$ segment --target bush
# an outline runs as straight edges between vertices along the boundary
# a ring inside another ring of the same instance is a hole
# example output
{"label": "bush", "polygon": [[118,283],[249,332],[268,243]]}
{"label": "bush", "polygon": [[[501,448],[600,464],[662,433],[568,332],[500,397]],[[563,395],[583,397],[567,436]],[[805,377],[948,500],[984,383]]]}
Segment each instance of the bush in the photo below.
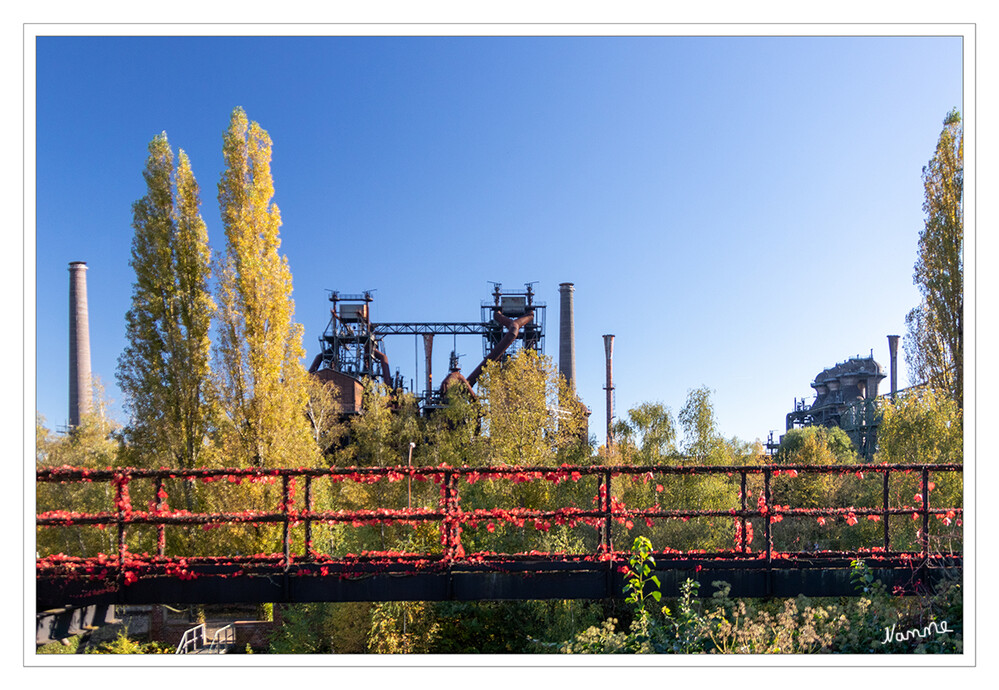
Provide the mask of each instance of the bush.
{"label": "bush", "polygon": [[175,650],[155,642],[139,642],[128,637],[127,630],[122,630],[114,640],[100,644],[96,647],[87,647],[85,653],[90,654],[172,654]]}
{"label": "bush", "polygon": [[900,653],[961,653],[963,646],[963,608],[959,570],[948,575],[933,592],[915,597],[891,596],[861,560],[853,564],[852,578],[859,596],[836,601],[816,600],[804,596],[775,600],[730,599],[731,586],[722,580],[711,583],[716,590],[707,602],[697,600],[698,584],[689,579],[683,584],[675,612],[663,605],[659,618],[645,609],[645,600],[652,595],[636,596],[651,584],[658,595],[658,582],[643,568],[649,557],[645,542],[636,540],[626,592],[632,592],[628,601],[636,606],[637,615],[627,630],[618,630],[618,618],[608,618],[559,646],[562,653],[666,653],[738,653],[767,654],[842,653],[867,654]]}

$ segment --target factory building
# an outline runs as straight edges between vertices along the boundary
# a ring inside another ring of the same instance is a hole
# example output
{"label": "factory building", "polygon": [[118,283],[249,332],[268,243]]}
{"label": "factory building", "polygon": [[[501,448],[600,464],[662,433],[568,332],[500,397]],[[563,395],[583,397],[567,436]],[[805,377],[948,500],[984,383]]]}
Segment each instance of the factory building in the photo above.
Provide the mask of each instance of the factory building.
{"label": "factory building", "polygon": [[[786,430],[808,426],[840,427],[845,431],[861,455],[868,459],[872,457],[876,448],[876,435],[878,423],[876,404],[880,382],[887,377],[884,367],[875,361],[872,354],[868,357],[854,357],[824,370],[817,375],[811,385],[815,392],[815,399],[810,406],[803,400],[795,400],[793,411],[786,415]],[[899,336],[888,336],[891,361],[891,398],[897,394],[897,349]]]}
{"label": "factory building", "polygon": [[[504,290],[501,284],[495,282],[491,298],[480,303],[480,320],[464,322],[375,322],[371,318],[372,293],[344,294],[334,291],[328,296],[332,303],[330,321],[320,340],[320,352],[312,362],[309,371],[334,387],[343,410],[349,415],[361,412],[361,394],[364,380],[378,380],[394,391],[404,388],[404,380],[398,370],[393,373],[385,345],[386,337],[396,335],[422,336],[425,358],[425,376],[422,391],[414,390],[423,411],[428,412],[441,406],[446,390],[455,383],[474,396],[474,387],[486,364],[491,361],[501,361],[522,348],[544,353],[546,304],[538,301],[532,283],[527,283],[524,290]],[[432,350],[435,336],[477,335],[482,337],[483,359],[467,376],[460,371],[457,352],[451,351],[449,371],[440,385],[435,387],[432,366]],[[572,283],[562,283],[559,288],[561,294],[559,368],[571,388],[575,388],[575,376]]]}

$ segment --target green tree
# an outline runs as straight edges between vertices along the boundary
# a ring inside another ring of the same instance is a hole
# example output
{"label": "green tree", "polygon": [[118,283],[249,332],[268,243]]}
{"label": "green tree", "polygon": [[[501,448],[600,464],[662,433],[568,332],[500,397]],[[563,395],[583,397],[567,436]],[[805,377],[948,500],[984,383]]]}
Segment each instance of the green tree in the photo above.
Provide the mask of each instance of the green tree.
{"label": "green tree", "polygon": [[788,464],[828,465],[837,464],[851,464],[857,461],[856,452],[846,432],[837,427],[809,426],[790,430],[782,437],[776,460]]}
{"label": "green tree", "polygon": [[492,601],[464,602],[451,601],[434,603],[432,619],[422,624],[422,629],[429,631],[426,652],[433,654],[519,654],[557,651],[557,643],[598,619],[599,607],[586,602],[544,601]]}
{"label": "green tree", "polygon": [[397,466],[406,464],[410,443],[420,441],[422,437],[415,399],[411,394],[391,392],[382,384],[369,379],[365,382],[361,413],[351,418],[349,425],[350,444],[339,454],[340,464],[369,467]]}
{"label": "green tree", "polygon": [[383,602],[372,605],[369,616],[370,626],[367,635],[366,651],[371,653],[390,654],[424,654],[436,651],[431,648],[437,640],[440,624],[435,604],[427,602]]}
{"label": "green tree", "polygon": [[372,604],[365,602],[347,602],[343,603],[316,602],[286,605],[282,607],[281,624],[275,627],[269,638],[269,654],[360,654],[366,651],[367,635],[370,624]]}
{"label": "green tree", "polygon": [[479,394],[492,462],[514,465],[547,465],[559,462],[579,459],[580,451],[589,449],[585,438],[586,416],[585,407],[571,391],[552,360],[531,350],[521,350],[502,362],[489,362],[479,382]]}
{"label": "green tree", "polygon": [[152,139],[144,175],[148,193],[133,205],[133,236],[131,265],[135,273],[131,306],[126,316],[127,344],[119,359],[117,378],[132,417],[126,429],[131,465],[193,468],[200,464],[213,423],[213,408],[209,401],[210,361],[209,329],[214,306],[209,289],[209,252],[206,228],[199,212],[199,191],[186,154],[180,150],[177,169],[165,133]]}
{"label": "green tree", "polygon": [[897,463],[963,463],[963,416],[957,402],[940,392],[929,389],[912,389],[898,395],[894,401],[883,401],[881,408],[881,420],[878,430],[878,450],[875,458],[880,462]]}
{"label": "green tree", "polygon": [[[482,412],[483,453],[489,465],[551,466],[563,463],[577,464],[590,453],[586,437],[586,418],[585,409],[568,386],[552,360],[531,350],[520,350],[503,362],[489,362],[478,384],[479,401]],[[461,497],[463,507],[544,509],[579,504],[580,492],[589,487],[591,499],[596,491],[595,485],[588,481],[568,482],[558,485],[545,481],[514,482],[497,479],[463,487]],[[578,531],[564,526],[555,526],[548,532],[537,531],[533,526],[518,526],[500,523],[495,526],[495,534],[487,533],[484,525],[477,530],[464,530],[462,543],[466,551],[489,550],[512,552],[550,549],[574,551],[582,547]]]}
{"label": "green tree", "polygon": [[615,426],[615,436],[619,442],[622,458],[626,462],[633,461],[637,464],[659,464],[678,454],[676,430],[672,414],[669,408],[661,403],[643,403],[627,412],[627,419],[620,419]]}
{"label": "green tree", "polygon": [[173,654],[175,650],[156,642],[143,642],[129,637],[127,628],[118,632],[118,636],[113,640],[103,642],[96,646],[87,646],[84,653],[89,654]]}
{"label": "green tree", "polygon": [[272,200],[274,189],[270,169],[271,139],[256,122],[249,122],[242,108],[234,109],[224,140],[225,169],[217,189],[227,246],[218,271],[218,302],[219,308],[216,374],[220,408],[223,414],[222,435],[226,458],[236,459],[237,464],[261,467],[308,465],[318,461],[317,447],[311,436],[306,413],[308,403],[307,374],[303,366],[302,327],[293,321],[292,278],[286,258],[279,254],[281,215]]}
{"label": "green tree", "polygon": [[710,391],[706,386],[689,391],[686,401],[678,416],[684,433],[684,453],[696,458],[698,462],[718,462],[725,443],[719,433]]}
{"label": "green tree", "polygon": [[[294,321],[291,274],[286,258],[279,253],[281,217],[273,201],[274,189],[271,173],[271,138],[238,107],[233,110],[223,146],[224,169],[217,189],[226,242],[223,254],[216,262],[217,311],[213,379],[219,414],[215,464],[242,467],[268,468],[317,466],[321,454],[309,426],[307,372],[303,366],[302,327]],[[277,551],[280,546],[280,529],[274,525],[231,525],[199,535],[199,548],[253,553]],[[235,504],[251,510],[276,510],[281,497],[281,484],[251,484],[238,487],[215,484],[199,488],[208,506],[217,511]]]}
{"label": "green tree", "polygon": [[484,440],[480,435],[481,419],[481,410],[477,400],[472,399],[463,391],[456,387],[452,387],[446,393],[443,407],[427,417],[424,424],[426,443],[416,448],[416,456],[421,464],[438,465],[444,463],[454,466],[479,466],[487,462],[483,456]]}
{"label": "green tree", "polygon": [[320,453],[328,454],[340,443],[346,431],[345,425],[341,422],[342,408],[331,385],[310,374],[307,378],[308,401],[306,409],[306,413],[312,436]]}
{"label": "green tree", "polygon": [[914,279],[923,299],[906,317],[908,336],[905,341],[906,359],[914,383],[925,383],[934,388],[944,391],[963,407],[963,131],[960,113],[955,109],[948,113],[933,157],[923,169],[925,226],[920,234],[918,256],[915,266]]}

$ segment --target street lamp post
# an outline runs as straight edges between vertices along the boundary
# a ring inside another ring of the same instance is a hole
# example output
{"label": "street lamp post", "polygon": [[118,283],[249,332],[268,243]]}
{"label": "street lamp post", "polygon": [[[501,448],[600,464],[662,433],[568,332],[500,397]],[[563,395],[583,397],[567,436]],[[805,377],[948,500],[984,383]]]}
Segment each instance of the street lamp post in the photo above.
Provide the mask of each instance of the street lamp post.
{"label": "street lamp post", "polygon": [[[411,486],[412,476],[410,472],[407,478],[407,510],[411,509]],[[412,462],[412,454],[416,444],[410,441],[409,446],[408,460],[407,464],[409,469],[411,470]]]}
{"label": "street lamp post", "polygon": [[[412,476],[410,471],[407,477],[407,510],[411,510],[411,486]],[[412,454],[415,447],[415,442],[410,442],[409,445],[407,465],[408,469],[411,470],[412,464]],[[403,610],[403,634],[406,635],[407,631],[407,621],[409,614],[404,605]]]}

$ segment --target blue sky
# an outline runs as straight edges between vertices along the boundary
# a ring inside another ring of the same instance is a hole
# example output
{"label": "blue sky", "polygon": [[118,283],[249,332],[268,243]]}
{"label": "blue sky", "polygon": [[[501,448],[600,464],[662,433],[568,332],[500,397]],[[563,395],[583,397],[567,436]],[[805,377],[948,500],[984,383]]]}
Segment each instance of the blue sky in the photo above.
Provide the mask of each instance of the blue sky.
{"label": "blue sky", "polygon": [[[318,338],[328,323],[327,288],[348,292],[375,289],[375,321],[475,321],[494,280],[514,289],[531,280],[548,309],[546,353],[558,357],[558,283],[575,283],[577,389],[592,411],[591,430],[603,442],[604,333],[616,334],[614,368],[617,414],[644,401],[662,401],[677,412],[690,388],[712,388],[721,432],[750,441],[784,429],[784,416],[821,370],[860,353],[887,364],[887,333],[904,334],[904,314],[919,301],[911,275],[923,216],[920,171],[932,155],[946,112],[963,105],[962,44],[958,37],[334,38],[39,37],[36,46],[36,406],[52,426],[64,425],[68,412],[68,262],[87,261],[93,369],[120,406],[114,375],[131,291],[131,204],[145,193],[142,175],[148,141],[162,131],[191,157],[212,244],[221,250],[223,237],[216,200],[223,134],[233,107],[242,106],[274,140],[275,201],[283,213],[282,246],[293,272],[297,320],[305,326],[306,364],[318,351]],[[410,336],[387,340],[388,356],[408,379],[423,377],[422,351]],[[458,339],[466,373],[482,357],[479,340]],[[445,373],[451,338],[435,341],[435,379]]]}

